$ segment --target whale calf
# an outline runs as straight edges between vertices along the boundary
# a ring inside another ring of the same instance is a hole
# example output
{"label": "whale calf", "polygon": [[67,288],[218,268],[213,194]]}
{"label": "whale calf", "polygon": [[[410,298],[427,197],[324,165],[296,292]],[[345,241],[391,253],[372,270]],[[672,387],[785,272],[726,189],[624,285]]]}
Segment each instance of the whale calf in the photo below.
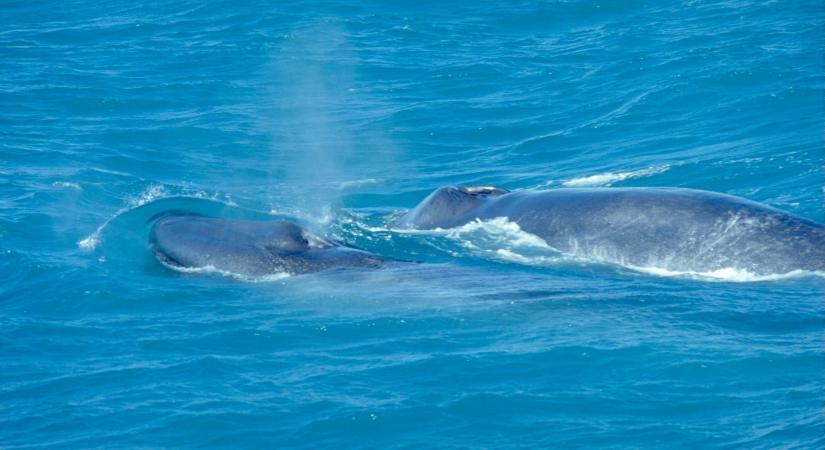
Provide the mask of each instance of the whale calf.
{"label": "whale calf", "polygon": [[674,271],[711,272],[728,269],[742,270],[755,275],[784,274],[798,270],[825,271],[825,229],[822,224],[755,202],[734,196],[692,189],[669,188],[566,188],[543,191],[510,191],[492,186],[449,186],[439,188],[398,221],[397,226],[416,229],[454,228],[473,221],[505,217],[526,232],[540,237],[550,246],[563,253],[631,267],[656,268]]}
{"label": "whale calf", "polygon": [[239,276],[260,276],[284,273],[295,275],[320,271],[333,268],[354,267],[379,267],[391,260],[362,250],[344,246],[314,235],[296,224],[286,221],[267,222],[223,219],[183,213],[166,213],[156,219],[150,232],[149,247],[161,263],[176,269],[208,269]]}

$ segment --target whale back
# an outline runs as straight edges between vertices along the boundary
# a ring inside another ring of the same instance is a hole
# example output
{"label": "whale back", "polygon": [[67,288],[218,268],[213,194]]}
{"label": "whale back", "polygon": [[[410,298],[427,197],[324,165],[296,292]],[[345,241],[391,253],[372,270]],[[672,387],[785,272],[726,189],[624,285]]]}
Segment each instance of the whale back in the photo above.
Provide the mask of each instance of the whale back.
{"label": "whale back", "polygon": [[398,225],[402,227],[419,229],[450,228],[466,223],[474,219],[475,210],[490,198],[496,197],[506,194],[507,190],[493,186],[447,186],[435,190],[399,221]]}
{"label": "whale back", "polygon": [[450,228],[460,226],[477,219],[486,220],[503,217],[518,225],[520,230],[539,237],[555,250],[578,257],[632,267],[662,269],[674,272],[713,272],[733,269],[759,275],[783,274],[797,270],[825,271],[825,228],[820,224],[750,200],[714,192],[676,188],[566,188],[537,191],[524,190],[510,193],[497,189],[446,187],[435,191],[400,221],[402,226],[419,229]]}
{"label": "whale back", "polygon": [[510,194],[480,211],[480,219],[506,217],[519,225],[520,229],[539,237],[556,250],[585,258],[628,266],[658,268],[673,271],[713,272],[719,270],[736,269],[759,275],[783,274],[796,270],[821,271],[825,268],[825,230],[822,225],[766,205],[730,195],[698,190],[670,188],[572,188],[543,191],[523,191]]}

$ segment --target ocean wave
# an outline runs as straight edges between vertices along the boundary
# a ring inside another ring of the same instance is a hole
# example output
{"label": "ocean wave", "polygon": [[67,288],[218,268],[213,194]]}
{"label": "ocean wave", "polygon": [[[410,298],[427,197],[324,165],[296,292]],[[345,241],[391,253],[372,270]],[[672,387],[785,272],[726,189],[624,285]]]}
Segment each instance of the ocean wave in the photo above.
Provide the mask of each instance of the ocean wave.
{"label": "ocean wave", "polygon": [[116,220],[122,216],[136,209],[158,200],[177,196],[181,197],[218,202],[224,205],[234,207],[238,206],[228,195],[211,194],[201,190],[192,192],[188,190],[181,189],[176,192],[165,186],[157,184],[151,184],[146,189],[136,196],[127,198],[125,205],[116,211],[95,229],[95,231],[77,242],[77,246],[82,250],[87,251],[93,251],[100,245],[103,232]]}
{"label": "ocean wave", "polygon": [[77,244],[79,248],[89,251],[94,250],[99,244],[101,240],[101,235],[104,229],[116,218],[133,209],[144,205],[155,200],[168,196],[168,191],[163,185],[151,185],[138,196],[127,201],[127,205],[117,211],[100,225],[96,229],[96,230],[85,238],[78,241]]}

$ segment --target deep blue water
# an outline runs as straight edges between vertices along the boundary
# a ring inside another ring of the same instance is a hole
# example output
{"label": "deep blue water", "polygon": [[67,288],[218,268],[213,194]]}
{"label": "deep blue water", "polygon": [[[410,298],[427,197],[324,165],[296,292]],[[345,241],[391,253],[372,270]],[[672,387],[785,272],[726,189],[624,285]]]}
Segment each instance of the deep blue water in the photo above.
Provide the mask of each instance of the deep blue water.
{"label": "deep blue water", "polygon": [[[411,234],[392,229],[391,220],[440,185],[465,183],[536,189],[570,186],[676,186],[737,194],[823,223],[823,32],[825,16],[821,1],[467,2],[150,2],[2,2],[0,16],[0,448],[237,447],[398,447],[825,448],[824,280],[819,276],[756,281],[744,277],[662,276],[586,261],[560,263],[507,226],[491,224],[438,234]],[[147,218],[164,209],[187,209],[234,218],[290,217],[324,235],[383,254],[424,263],[378,271],[337,271],[284,278],[248,280],[174,272],[157,263],[146,248]]]}

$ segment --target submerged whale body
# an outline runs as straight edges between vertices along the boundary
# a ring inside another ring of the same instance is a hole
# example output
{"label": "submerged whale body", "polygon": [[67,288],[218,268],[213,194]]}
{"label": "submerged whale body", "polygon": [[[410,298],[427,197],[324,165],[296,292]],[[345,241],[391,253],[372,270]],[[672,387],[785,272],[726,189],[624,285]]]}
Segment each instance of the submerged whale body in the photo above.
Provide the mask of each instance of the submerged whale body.
{"label": "submerged whale body", "polygon": [[494,187],[449,186],[436,190],[399,221],[398,226],[417,229],[452,228],[474,221],[504,217],[517,224],[524,231],[538,236],[556,250],[577,256],[631,267],[656,268],[672,271],[707,272],[732,269],[759,275],[784,274],[798,270],[825,271],[825,229],[821,224],[751,201],[729,195],[697,190],[673,188],[574,188],[543,191],[509,191]]}
{"label": "submerged whale body", "polygon": [[149,246],[159,261],[175,269],[207,269],[240,276],[260,276],[284,273],[291,274],[302,274],[343,267],[379,267],[389,260],[368,252],[336,244],[313,234],[293,223],[286,221],[265,222],[224,219],[177,213],[162,214],[155,222],[150,233]]}

